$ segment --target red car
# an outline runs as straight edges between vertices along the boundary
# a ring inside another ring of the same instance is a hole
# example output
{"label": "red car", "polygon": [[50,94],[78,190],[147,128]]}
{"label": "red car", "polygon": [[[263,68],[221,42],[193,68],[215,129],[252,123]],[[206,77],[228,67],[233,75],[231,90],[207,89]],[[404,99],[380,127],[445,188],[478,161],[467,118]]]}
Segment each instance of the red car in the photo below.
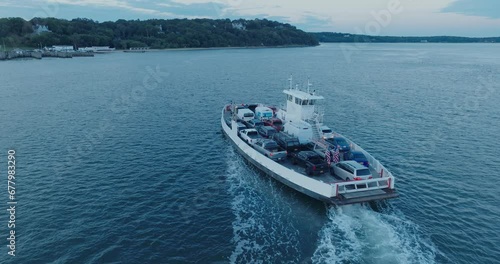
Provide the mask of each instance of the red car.
{"label": "red car", "polygon": [[283,122],[278,118],[271,118],[273,119],[265,120],[263,122],[265,126],[270,126],[276,129],[278,132],[283,130]]}

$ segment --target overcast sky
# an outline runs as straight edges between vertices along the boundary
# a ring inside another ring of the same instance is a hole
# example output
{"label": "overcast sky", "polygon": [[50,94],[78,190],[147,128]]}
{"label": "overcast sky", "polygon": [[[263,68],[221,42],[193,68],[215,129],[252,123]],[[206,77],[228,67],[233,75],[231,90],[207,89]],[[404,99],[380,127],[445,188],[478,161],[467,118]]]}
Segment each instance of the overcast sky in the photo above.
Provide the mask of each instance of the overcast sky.
{"label": "overcast sky", "polygon": [[319,31],[357,33],[376,35],[416,35],[420,36],[439,35],[478,36],[500,36],[500,0],[144,0],[0,0],[0,17],[21,17],[28,19],[35,17],[54,17],[70,19],[80,17],[89,18],[100,21],[114,21],[118,19],[181,18],[266,18],[290,23],[305,31]]}

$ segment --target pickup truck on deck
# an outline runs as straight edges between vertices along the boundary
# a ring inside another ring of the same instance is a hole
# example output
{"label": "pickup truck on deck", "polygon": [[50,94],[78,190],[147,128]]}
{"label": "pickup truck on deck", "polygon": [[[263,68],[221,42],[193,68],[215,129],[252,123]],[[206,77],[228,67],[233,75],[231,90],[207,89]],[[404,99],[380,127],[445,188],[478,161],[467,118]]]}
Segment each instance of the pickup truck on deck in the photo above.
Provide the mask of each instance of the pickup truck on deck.
{"label": "pickup truck on deck", "polygon": [[240,131],[240,136],[242,139],[244,141],[252,145],[258,140],[263,138],[259,135],[259,134],[256,129],[244,129]]}
{"label": "pickup truck on deck", "polygon": [[309,175],[319,175],[329,171],[329,167],[327,162],[319,155],[313,151],[301,151],[297,153],[292,153],[292,164],[298,164],[305,168],[306,173]]}
{"label": "pickup truck on deck", "polygon": [[284,160],[287,156],[287,152],[276,143],[275,141],[267,139],[260,139],[262,140],[257,140],[253,145],[254,148],[259,152],[266,156],[275,161],[279,161]]}

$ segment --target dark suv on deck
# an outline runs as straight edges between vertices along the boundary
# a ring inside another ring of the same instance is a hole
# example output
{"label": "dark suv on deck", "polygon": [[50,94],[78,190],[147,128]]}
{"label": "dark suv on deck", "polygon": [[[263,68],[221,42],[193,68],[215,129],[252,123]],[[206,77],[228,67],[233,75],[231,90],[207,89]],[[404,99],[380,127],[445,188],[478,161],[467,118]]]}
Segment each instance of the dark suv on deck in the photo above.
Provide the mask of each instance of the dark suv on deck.
{"label": "dark suv on deck", "polygon": [[301,146],[299,141],[298,138],[289,135],[283,132],[279,132],[279,133],[274,134],[273,138],[278,144],[280,146],[286,150],[289,155],[293,152],[297,152],[301,150]]}
{"label": "dark suv on deck", "polygon": [[256,129],[261,136],[265,138],[272,139],[274,134],[277,133],[276,129],[272,128],[274,127],[266,126],[260,126],[256,128]]}

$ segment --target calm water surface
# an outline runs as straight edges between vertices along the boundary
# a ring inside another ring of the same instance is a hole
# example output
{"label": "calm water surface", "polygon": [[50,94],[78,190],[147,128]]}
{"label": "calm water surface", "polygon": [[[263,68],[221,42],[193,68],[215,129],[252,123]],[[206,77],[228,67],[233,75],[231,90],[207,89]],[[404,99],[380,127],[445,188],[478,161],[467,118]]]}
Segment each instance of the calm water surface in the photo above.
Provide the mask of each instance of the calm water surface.
{"label": "calm water surface", "polygon": [[[6,209],[6,153],[9,148],[16,149],[17,165],[16,258],[7,256],[7,212],[0,214],[0,237],[4,237],[0,263],[386,263],[496,263],[500,257],[500,219],[498,178],[500,170],[500,109],[500,45],[472,44],[374,44],[363,46],[353,54],[344,54],[345,46],[335,44],[309,48],[277,49],[244,49],[152,52],[141,54],[114,53],[87,58],[0,62],[0,152],[3,193],[0,201]],[[387,202],[333,208],[292,191],[248,166],[220,134],[220,108],[228,101],[284,103],[282,91],[291,73],[302,87],[310,76],[316,90],[325,97],[325,123],[356,142],[385,164],[394,173],[401,197]]]}

